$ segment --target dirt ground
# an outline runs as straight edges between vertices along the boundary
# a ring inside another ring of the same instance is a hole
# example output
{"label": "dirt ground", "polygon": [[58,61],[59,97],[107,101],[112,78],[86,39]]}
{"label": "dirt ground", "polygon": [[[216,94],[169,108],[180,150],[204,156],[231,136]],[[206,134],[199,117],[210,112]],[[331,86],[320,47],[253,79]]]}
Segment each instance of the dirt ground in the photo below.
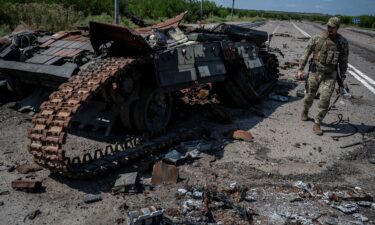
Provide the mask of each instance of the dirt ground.
{"label": "dirt ground", "polygon": [[[192,107],[175,116],[169,129],[172,131],[182,127],[204,126],[211,131],[211,141],[215,146],[209,151],[200,153],[199,158],[182,163],[178,166],[180,178],[178,184],[173,184],[150,187],[151,170],[140,172],[140,182],[144,189],[137,194],[124,194],[112,195],[111,190],[118,175],[130,171],[135,171],[140,167],[122,168],[106,176],[84,181],[72,180],[51,174],[46,169],[26,175],[19,174],[12,167],[33,161],[26,149],[28,142],[26,135],[27,129],[31,127],[31,115],[14,111],[15,100],[3,87],[0,91],[0,224],[126,224],[127,212],[154,205],[168,210],[164,214],[177,220],[184,218],[192,221],[179,224],[208,224],[200,216],[192,213],[200,209],[202,200],[199,196],[195,198],[188,194],[179,194],[179,189],[185,189],[188,193],[201,192],[213,186],[227,191],[231,197],[245,188],[245,199],[237,204],[249,210],[252,216],[250,223],[245,221],[234,208],[220,206],[212,207],[212,224],[301,224],[375,224],[375,205],[369,196],[375,196],[375,165],[368,162],[366,156],[368,151],[375,146],[373,141],[347,148],[339,148],[349,144],[375,138],[375,99],[373,94],[352,76],[348,76],[347,80],[354,99],[340,99],[326,117],[322,128],[325,133],[321,138],[312,133],[312,120],[303,123],[300,119],[302,99],[296,96],[297,90],[304,86],[304,82],[295,80],[296,67],[280,69],[281,76],[275,92],[286,92],[289,97],[287,102],[267,99],[256,105],[267,116],[263,118],[256,115],[249,109],[236,109],[227,107],[223,108],[233,119],[233,123],[225,125],[218,123],[208,111],[206,107]],[[304,35],[289,22],[271,21],[257,28],[275,34],[270,46],[280,48],[286,57],[279,56],[280,65],[299,59],[307,43]],[[350,45],[350,63],[371,78],[375,80],[374,45],[375,39],[344,29],[341,33],[348,38]],[[42,179],[43,189],[37,193],[28,193],[11,189],[11,182],[19,177],[34,176]],[[229,139],[225,133],[232,129],[241,129],[251,132],[254,138],[254,142],[248,142]],[[296,21],[296,25],[312,36],[321,32],[318,25]],[[88,194],[100,194],[102,200],[91,204],[84,203],[84,197]],[[352,212],[345,213],[337,208],[344,205],[354,208]],[[189,199],[196,204],[195,209],[187,209],[184,205]],[[344,196],[348,191],[362,197],[353,199]],[[311,118],[315,115],[317,108],[316,101],[310,113]],[[335,124],[341,114],[345,122]],[[40,211],[34,216],[29,215],[36,211]],[[175,209],[179,213],[170,213]],[[346,137],[332,137],[350,135]]]}

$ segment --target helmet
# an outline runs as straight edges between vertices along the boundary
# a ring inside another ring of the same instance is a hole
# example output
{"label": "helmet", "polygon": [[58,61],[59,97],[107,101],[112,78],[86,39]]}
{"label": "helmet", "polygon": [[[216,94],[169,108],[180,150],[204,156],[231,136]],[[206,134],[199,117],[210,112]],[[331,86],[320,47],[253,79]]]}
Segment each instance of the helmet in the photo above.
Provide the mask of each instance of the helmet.
{"label": "helmet", "polygon": [[330,26],[338,28],[340,27],[340,19],[337,17],[331,17],[328,22],[327,25]]}

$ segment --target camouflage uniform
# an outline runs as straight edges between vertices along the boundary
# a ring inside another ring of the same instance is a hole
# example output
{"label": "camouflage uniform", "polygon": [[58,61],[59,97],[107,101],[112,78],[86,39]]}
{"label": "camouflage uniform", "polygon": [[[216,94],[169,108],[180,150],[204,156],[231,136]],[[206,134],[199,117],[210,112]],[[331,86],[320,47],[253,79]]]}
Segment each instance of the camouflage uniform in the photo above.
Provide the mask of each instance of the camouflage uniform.
{"label": "camouflage uniform", "polygon": [[330,99],[334,90],[337,73],[337,65],[343,78],[347,70],[348,64],[349,47],[346,39],[339,34],[337,34],[332,38],[329,37],[327,32],[323,32],[322,34],[314,36],[309,42],[307,47],[300,61],[299,69],[302,71],[306,65],[310,55],[313,54],[313,58],[312,60],[316,66],[316,72],[310,72],[308,80],[308,88],[304,100],[304,112],[307,113],[311,106],[318,90],[320,91],[319,111],[315,119],[315,123],[319,124],[324,118],[328,111],[330,103]]}

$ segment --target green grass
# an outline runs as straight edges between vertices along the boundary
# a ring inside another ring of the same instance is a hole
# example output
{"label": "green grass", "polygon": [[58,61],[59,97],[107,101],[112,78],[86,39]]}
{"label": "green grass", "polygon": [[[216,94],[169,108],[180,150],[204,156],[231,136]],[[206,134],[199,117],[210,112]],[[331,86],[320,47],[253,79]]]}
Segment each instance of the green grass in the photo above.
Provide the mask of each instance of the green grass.
{"label": "green grass", "polygon": [[0,37],[7,35],[11,33],[11,30],[9,26],[7,25],[0,25]]}

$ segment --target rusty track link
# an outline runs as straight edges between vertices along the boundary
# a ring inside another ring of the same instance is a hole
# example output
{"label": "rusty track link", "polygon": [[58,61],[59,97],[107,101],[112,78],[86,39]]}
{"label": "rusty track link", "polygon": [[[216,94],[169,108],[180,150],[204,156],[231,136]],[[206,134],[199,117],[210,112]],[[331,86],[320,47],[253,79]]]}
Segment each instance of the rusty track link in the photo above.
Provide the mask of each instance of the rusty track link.
{"label": "rusty track link", "polygon": [[119,164],[126,163],[141,157],[155,152],[176,144],[180,141],[189,140],[202,134],[202,130],[169,135],[157,138],[151,141],[140,144],[132,148],[127,150],[124,144],[118,144],[114,147],[110,145],[104,150],[100,149],[95,151],[94,155],[86,154],[72,159],[66,156],[63,148],[66,138],[66,130],[70,125],[71,119],[88,100],[105,86],[114,82],[115,78],[124,74],[122,73],[126,68],[135,64],[138,60],[130,58],[110,58],[100,60],[91,65],[86,69],[73,76],[56,91],[51,94],[48,101],[44,102],[40,108],[40,112],[33,117],[32,122],[35,126],[28,133],[28,138],[31,140],[27,150],[32,154],[36,163],[56,173],[75,178],[85,178],[90,177],[107,172],[111,169],[116,168]]}

